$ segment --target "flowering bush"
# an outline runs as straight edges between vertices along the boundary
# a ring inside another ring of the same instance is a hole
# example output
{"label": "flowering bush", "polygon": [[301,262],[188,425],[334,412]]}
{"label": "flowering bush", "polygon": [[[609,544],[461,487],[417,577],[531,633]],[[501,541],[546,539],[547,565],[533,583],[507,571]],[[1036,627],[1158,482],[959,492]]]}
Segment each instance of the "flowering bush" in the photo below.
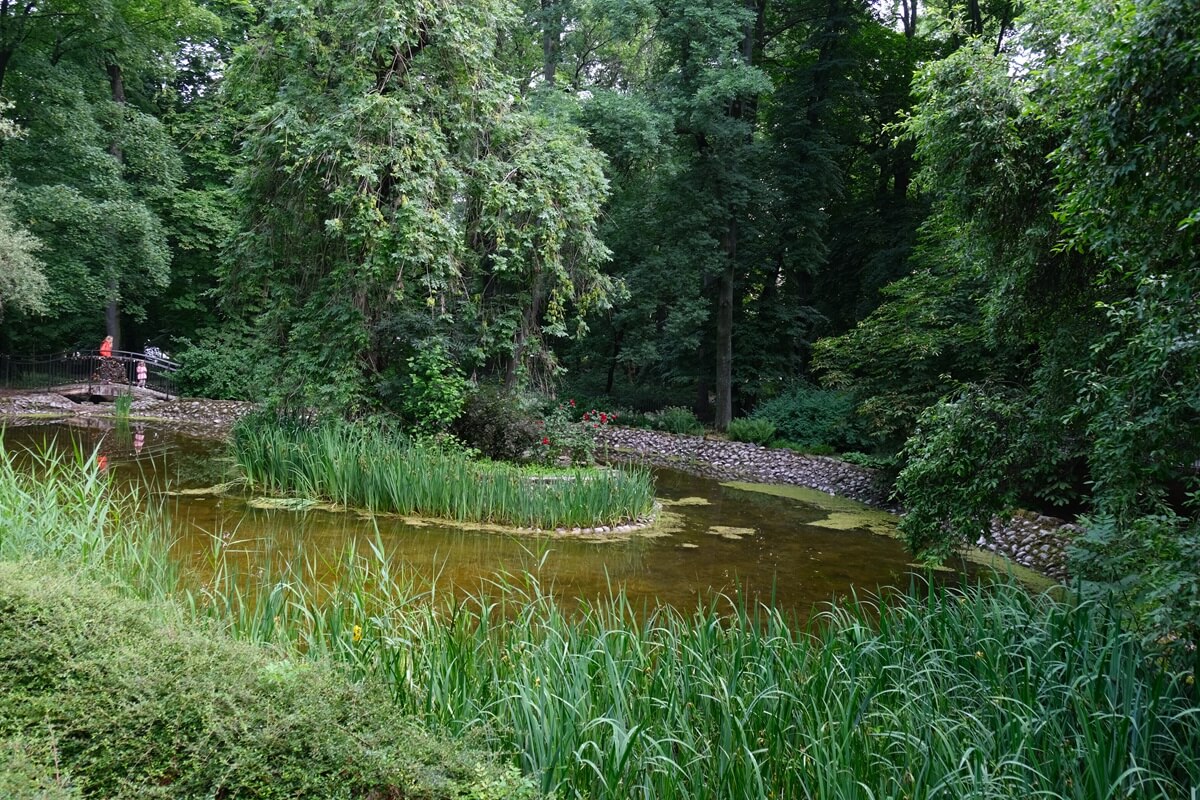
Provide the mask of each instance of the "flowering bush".
{"label": "flowering bush", "polygon": [[539,462],[548,463],[564,458],[573,463],[589,464],[593,462],[596,444],[595,430],[616,421],[617,414],[590,409],[577,418],[578,410],[573,399],[556,406],[544,419],[537,422],[542,435],[535,451]]}

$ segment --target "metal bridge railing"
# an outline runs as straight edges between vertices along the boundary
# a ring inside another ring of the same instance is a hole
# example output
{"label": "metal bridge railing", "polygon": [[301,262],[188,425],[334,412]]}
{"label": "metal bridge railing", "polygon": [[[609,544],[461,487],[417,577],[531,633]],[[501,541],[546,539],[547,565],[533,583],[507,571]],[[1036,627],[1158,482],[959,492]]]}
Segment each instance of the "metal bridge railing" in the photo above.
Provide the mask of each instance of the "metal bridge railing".
{"label": "metal bridge railing", "polygon": [[127,351],[113,351],[111,357],[101,357],[97,350],[78,350],[52,355],[12,356],[0,355],[0,388],[29,391],[86,390],[90,393],[112,394],[111,390],[117,387],[138,385],[138,362],[146,364],[146,377],[144,388],[173,398],[177,396],[175,374],[179,368],[177,363],[165,358]]}

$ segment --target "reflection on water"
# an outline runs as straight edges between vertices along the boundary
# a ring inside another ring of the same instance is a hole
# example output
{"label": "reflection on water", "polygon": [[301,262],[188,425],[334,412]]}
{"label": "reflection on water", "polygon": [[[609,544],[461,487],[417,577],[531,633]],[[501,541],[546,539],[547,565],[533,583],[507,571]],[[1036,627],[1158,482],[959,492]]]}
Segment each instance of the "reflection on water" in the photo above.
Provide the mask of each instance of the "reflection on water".
{"label": "reflection on water", "polygon": [[[501,575],[535,571],[564,598],[592,599],[607,594],[610,586],[622,586],[636,604],[665,602],[687,609],[720,593],[746,592],[756,599],[805,614],[813,605],[853,591],[873,591],[881,585],[908,586],[913,568],[900,542],[864,531],[833,530],[806,524],[826,516],[824,511],[791,499],[724,487],[717,482],[669,470],[658,471],[658,494],[677,517],[671,535],[633,536],[624,541],[557,539],[481,532],[440,525],[416,525],[389,517],[366,517],[350,512],[253,509],[239,496],[168,495],[165,505],[178,538],[177,551],[184,563],[203,574],[216,536],[230,543],[245,570],[306,559],[328,577],[351,545],[365,555],[377,541],[388,555],[394,571],[416,576],[441,590],[474,591]],[[228,479],[230,466],[220,443],[193,438],[151,425],[116,425],[93,420],[88,427],[58,424],[9,428],[4,435],[7,446],[33,446],[52,440],[58,448],[74,445],[104,458],[116,480],[144,482],[154,488],[176,490],[211,486]]]}

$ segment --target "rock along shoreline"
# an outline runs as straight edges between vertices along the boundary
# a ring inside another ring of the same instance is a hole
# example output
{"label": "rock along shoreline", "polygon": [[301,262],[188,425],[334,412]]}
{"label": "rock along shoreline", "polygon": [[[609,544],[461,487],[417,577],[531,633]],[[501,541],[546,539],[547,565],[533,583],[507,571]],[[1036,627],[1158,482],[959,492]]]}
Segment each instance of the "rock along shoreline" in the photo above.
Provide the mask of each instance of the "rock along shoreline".
{"label": "rock along shoreline", "polygon": [[[880,484],[876,471],[832,457],[805,455],[784,449],[772,449],[749,443],[631,428],[608,426],[597,430],[599,456],[618,461],[638,461],[655,466],[677,469],[701,476],[717,479],[800,486],[851,499],[895,513],[903,512],[890,497],[890,489]],[[1070,539],[1081,531],[1078,526],[1057,518],[1019,510],[1008,520],[993,519],[989,538],[981,537],[976,545],[1060,582],[1068,580],[1065,551]]]}

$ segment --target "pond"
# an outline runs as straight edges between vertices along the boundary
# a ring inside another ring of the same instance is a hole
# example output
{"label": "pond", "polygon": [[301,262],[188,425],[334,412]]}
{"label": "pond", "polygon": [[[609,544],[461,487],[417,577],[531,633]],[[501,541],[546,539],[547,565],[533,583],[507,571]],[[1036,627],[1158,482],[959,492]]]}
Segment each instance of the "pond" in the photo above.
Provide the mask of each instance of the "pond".
{"label": "pond", "polygon": [[[24,425],[3,431],[7,448],[36,447],[45,442],[95,453],[116,480],[142,483],[163,500],[176,536],[175,552],[184,565],[202,576],[217,537],[221,537],[249,570],[306,558],[326,577],[351,545],[366,554],[374,542],[381,542],[395,573],[404,572],[438,589],[473,593],[500,575],[534,572],[562,598],[590,600],[608,594],[610,587],[622,587],[636,605],[666,603],[687,610],[718,596],[738,593],[804,615],[815,606],[856,590],[860,595],[883,586],[905,587],[924,574],[898,540],[861,527],[845,501],[818,505],[669,470],[656,470],[657,494],[663,505],[663,518],[656,527],[621,538],[554,538],[471,530],[450,525],[413,523],[387,516],[370,517],[353,512],[318,510],[296,511],[253,507],[248,496],[178,493],[212,486],[230,478],[231,466],[223,444],[146,423],[116,427],[109,421],[87,420],[88,425],[61,423]],[[958,561],[952,571],[936,573],[940,582],[974,579],[984,567]],[[882,515],[873,511],[872,526],[878,528]]]}

